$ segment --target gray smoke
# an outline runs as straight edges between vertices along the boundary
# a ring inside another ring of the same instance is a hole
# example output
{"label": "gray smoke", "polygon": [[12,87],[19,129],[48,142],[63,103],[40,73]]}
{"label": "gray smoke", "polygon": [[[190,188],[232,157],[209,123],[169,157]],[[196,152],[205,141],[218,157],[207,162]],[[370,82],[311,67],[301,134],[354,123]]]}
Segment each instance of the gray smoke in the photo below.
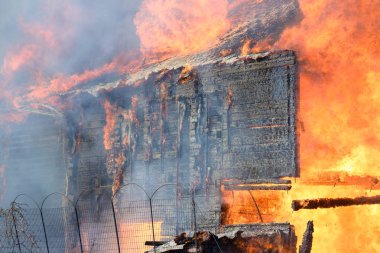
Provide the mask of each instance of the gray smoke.
{"label": "gray smoke", "polygon": [[130,52],[138,52],[139,46],[139,41],[136,35],[133,19],[140,5],[140,0],[126,1],[119,0],[103,1],[99,0],[91,1],[78,0],[60,1],[36,0],[15,1],[11,0],[1,0],[0,6],[0,88],[4,91],[0,98],[0,165],[6,169],[0,184],[0,206],[7,206],[17,194],[27,193],[39,201],[44,196],[55,191],[64,192],[65,186],[65,178],[64,141],[61,137],[64,126],[64,121],[48,116],[38,116],[31,114],[18,123],[10,122],[10,113],[14,113],[13,98],[28,93],[30,88],[41,82],[47,82],[57,76],[69,76],[98,68],[110,62],[117,57],[122,58],[128,63]]}

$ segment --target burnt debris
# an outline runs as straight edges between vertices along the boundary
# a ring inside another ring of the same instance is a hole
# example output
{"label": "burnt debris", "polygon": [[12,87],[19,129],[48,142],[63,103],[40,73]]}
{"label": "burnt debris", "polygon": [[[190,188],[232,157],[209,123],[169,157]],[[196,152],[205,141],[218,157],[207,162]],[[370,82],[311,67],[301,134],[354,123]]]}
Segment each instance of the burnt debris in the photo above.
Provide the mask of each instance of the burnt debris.
{"label": "burnt debris", "polygon": [[[294,228],[288,224],[284,223],[278,223],[276,224],[250,225],[238,225],[225,227],[222,233],[216,234],[206,231],[183,233],[178,236],[173,240],[163,245],[156,248],[155,252],[160,253],[174,253],[179,252],[183,253],[190,252],[211,253],[216,252],[224,252],[228,253],[232,252],[237,253],[260,252],[296,253],[296,238],[294,232]],[[154,252],[153,249],[149,252]]]}

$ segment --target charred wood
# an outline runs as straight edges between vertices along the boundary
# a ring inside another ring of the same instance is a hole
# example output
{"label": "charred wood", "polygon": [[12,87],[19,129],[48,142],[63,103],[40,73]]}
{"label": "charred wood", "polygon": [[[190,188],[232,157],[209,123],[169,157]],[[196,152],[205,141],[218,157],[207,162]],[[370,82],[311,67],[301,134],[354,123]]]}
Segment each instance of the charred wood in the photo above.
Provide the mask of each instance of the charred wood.
{"label": "charred wood", "polygon": [[299,253],[311,253],[313,237],[314,227],[313,221],[308,221],[306,230],[305,231],[303,237],[302,243],[299,249]]}
{"label": "charred wood", "polygon": [[292,208],[295,212],[301,209],[308,209],[327,208],[331,208],[347,206],[359,205],[363,205],[380,204],[380,195],[376,195],[378,196],[367,197],[347,198],[337,198],[333,199],[329,198],[311,199],[299,200],[293,200],[292,203]]}
{"label": "charred wood", "polygon": [[226,186],[234,185],[247,184],[290,184],[291,182],[291,180],[275,179],[267,178],[269,179],[249,179],[242,181],[244,180],[237,180],[225,181],[222,183]]}
{"label": "charred wood", "polygon": [[221,234],[214,234],[207,231],[203,231],[189,234],[183,233],[178,236],[173,240],[155,249],[156,253],[193,252],[201,252],[205,253],[222,252],[249,253],[247,252],[268,252],[291,253],[296,252],[295,243],[294,228],[285,224],[281,224],[277,227],[276,225],[249,225],[234,226],[230,227]]}
{"label": "charred wood", "polygon": [[165,244],[166,243],[168,242],[166,241],[146,241],[145,244],[147,246],[160,246]]}
{"label": "charred wood", "polygon": [[289,190],[291,189],[291,185],[268,185],[270,186],[262,185],[232,185],[230,186],[225,186],[225,188],[223,189],[230,191],[234,191],[232,190],[238,191],[249,190],[247,191],[256,190]]}

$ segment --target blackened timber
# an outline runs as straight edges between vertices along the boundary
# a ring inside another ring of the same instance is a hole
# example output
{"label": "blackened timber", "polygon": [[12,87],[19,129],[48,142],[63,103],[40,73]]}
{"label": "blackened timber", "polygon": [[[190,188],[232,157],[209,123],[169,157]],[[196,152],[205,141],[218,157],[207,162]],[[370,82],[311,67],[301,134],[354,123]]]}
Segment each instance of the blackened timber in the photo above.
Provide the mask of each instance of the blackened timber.
{"label": "blackened timber", "polygon": [[[145,190],[167,183],[177,183],[177,192],[176,204],[170,210],[170,215],[162,219],[164,233],[169,234],[168,229],[176,221],[176,232],[187,230],[185,224],[191,224],[191,216],[183,218],[182,213],[191,208],[187,196],[194,187],[198,206],[202,206],[209,215],[199,215],[196,222],[206,228],[219,229],[221,215],[220,182],[226,179],[235,179],[243,183],[234,185],[234,190],[289,190],[290,186],[284,183],[276,184],[272,180],[265,184],[258,181],[244,185],[245,180],[281,178],[287,176],[295,176],[296,164],[292,158],[295,154],[295,136],[296,102],[294,96],[288,96],[296,92],[296,59],[294,51],[284,51],[270,52],[244,57],[230,57],[217,62],[206,62],[202,65],[192,66],[193,76],[184,84],[176,82],[183,68],[172,68],[167,70],[164,77],[159,73],[152,73],[137,86],[120,87],[113,90],[104,91],[105,96],[117,107],[128,113],[131,108],[131,98],[135,97],[138,102],[133,111],[141,125],[127,117],[121,117],[123,128],[129,141],[130,146],[120,146],[120,141],[114,143],[112,150],[125,153],[128,169],[134,172],[125,174],[125,181],[132,181],[144,186]],[[78,169],[84,179],[79,185],[87,185],[89,190],[109,183],[111,175],[103,172],[101,159],[96,169],[100,173],[96,179],[98,183],[91,183],[94,167],[88,162]],[[103,150],[103,123],[96,132],[90,131],[97,139],[99,153],[93,153],[101,157]],[[85,151],[87,144],[83,142],[77,156],[89,155],[91,150]],[[160,192],[161,196],[173,197],[175,193],[170,193],[167,189]],[[165,88],[165,111],[162,107],[163,91]],[[95,117],[89,117],[90,122],[96,121]],[[86,107],[86,116],[91,107]],[[130,196],[135,200],[141,196]],[[165,120],[160,124],[160,118]]]}
{"label": "blackened timber", "polygon": [[[176,168],[182,171],[181,188],[185,193],[189,188],[189,182],[199,180],[203,192],[205,181],[209,184],[225,179],[254,179],[277,178],[288,176],[296,176],[296,163],[294,157],[296,153],[295,130],[296,102],[296,57],[294,52],[286,50],[247,56],[243,58],[237,57],[230,57],[221,61],[192,66],[193,75],[185,84],[177,83],[178,78],[183,68],[169,68],[164,77],[159,73],[152,73],[136,87],[129,86],[116,88],[106,92],[108,98],[116,97],[120,98],[120,94],[126,94],[121,99],[111,102],[126,110],[130,107],[131,97],[136,97],[139,102],[135,108],[140,122],[147,121],[141,134],[134,122],[127,122],[126,130],[130,146],[126,148],[127,171],[126,180],[143,181],[145,175],[152,177],[150,185],[157,185],[168,182],[176,182]],[[183,116],[181,105],[185,104],[186,112]],[[178,133],[178,128],[184,123],[183,129]],[[144,109],[148,103],[151,108]],[[146,92],[140,92],[143,86]],[[85,142],[80,147],[84,148]],[[145,163],[146,167],[140,168]],[[183,121],[178,119],[184,117]],[[150,125],[151,133],[148,129]]]}
{"label": "blackened timber", "polygon": [[247,184],[290,184],[292,180],[276,179],[266,178],[268,179],[256,179],[238,180],[225,181],[222,183],[226,186],[232,185]]}
{"label": "blackened timber", "polygon": [[291,189],[291,185],[267,185],[269,186],[263,185],[234,185],[230,186],[225,186],[224,190],[233,190],[238,191],[249,190],[247,191],[256,190],[289,190]]}
{"label": "blackened timber", "polygon": [[313,221],[308,221],[306,230],[305,231],[303,236],[302,243],[299,248],[299,253],[311,253],[313,237],[314,227]]}
{"label": "blackened timber", "polygon": [[168,243],[168,241],[145,241],[145,245],[148,246],[160,246],[166,243]]}
{"label": "blackened timber", "polygon": [[362,205],[380,204],[380,195],[376,195],[378,196],[365,197],[349,198],[327,198],[313,199],[297,200],[293,200],[292,203],[292,208],[295,212],[301,209],[308,209],[327,208],[331,208],[347,206]]}

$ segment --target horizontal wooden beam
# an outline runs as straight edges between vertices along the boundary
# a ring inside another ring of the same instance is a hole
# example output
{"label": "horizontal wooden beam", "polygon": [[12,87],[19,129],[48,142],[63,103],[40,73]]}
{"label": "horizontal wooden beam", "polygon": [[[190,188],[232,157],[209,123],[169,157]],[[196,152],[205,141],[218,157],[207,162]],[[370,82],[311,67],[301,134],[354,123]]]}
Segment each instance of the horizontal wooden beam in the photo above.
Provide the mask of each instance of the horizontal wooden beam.
{"label": "horizontal wooden beam", "polygon": [[156,242],[152,241],[146,241],[145,244],[147,246],[160,246],[166,243],[168,243],[168,241],[154,241]]}
{"label": "horizontal wooden beam", "polygon": [[380,204],[380,196],[378,195],[376,196],[368,197],[346,198],[333,198],[335,199],[329,198],[312,199],[298,200],[293,200],[292,203],[292,208],[295,212],[301,209],[307,209],[328,208],[332,208],[346,206],[361,205]]}
{"label": "horizontal wooden beam", "polygon": [[241,191],[245,190],[249,191],[254,190],[289,190],[291,189],[291,185],[232,185],[228,186],[224,186],[226,187],[224,189],[228,191]]}
{"label": "horizontal wooden beam", "polygon": [[291,182],[291,180],[277,179],[249,179],[247,180],[237,180],[225,181],[222,183],[226,186],[232,185],[249,184],[290,184]]}

